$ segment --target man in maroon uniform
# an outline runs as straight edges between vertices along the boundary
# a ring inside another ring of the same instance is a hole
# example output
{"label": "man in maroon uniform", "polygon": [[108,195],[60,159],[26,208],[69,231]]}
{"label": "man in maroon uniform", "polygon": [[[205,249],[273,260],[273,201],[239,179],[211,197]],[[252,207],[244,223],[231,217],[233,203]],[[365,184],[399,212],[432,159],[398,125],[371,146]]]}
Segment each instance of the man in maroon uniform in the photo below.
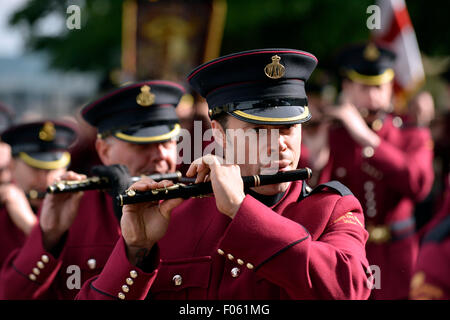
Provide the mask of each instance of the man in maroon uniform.
{"label": "man in maroon uniform", "polygon": [[[111,195],[95,190],[68,194],[46,195],[39,218],[39,223],[33,230],[22,248],[9,257],[0,275],[0,299],[72,299],[77,293],[84,281],[100,272],[120,234],[119,220],[121,216],[114,210]],[[122,87],[106,95],[84,107],[82,114],[85,120],[98,129],[96,147],[100,160],[109,167],[97,168],[97,173],[105,175],[121,188],[129,182],[122,179],[127,176],[122,166],[113,166],[117,164],[127,166],[130,174],[136,176],[143,174],[174,172],[176,165],[176,138],[180,129],[175,109],[184,91],[180,85],[167,81],[145,81]],[[62,179],[69,180],[81,180],[85,177],[69,171]]]}
{"label": "man in maroon uniform", "polygon": [[70,145],[74,142],[76,135],[74,129],[63,123],[48,121],[41,121],[14,126],[2,133],[1,140],[10,147],[12,157],[10,165],[12,181],[2,181],[0,188],[0,200],[2,206],[0,210],[0,267],[4,263],[8,255],[15,249],[21,247],[37,221],[36,213],[42,201],[37,194],[43,193],[48,185],[65,173],[70,161],[70,155],[67,151]]}
{"label": "man in maroon uniform", "polygon": [[450,269],[450,175],[447,174],[446,188],[444,194],[436,215],[430,223],[430,227],[423,239],[414,271],[415,271],[411,281],[410,294],[410,299],[425,300],[450,300],[450,278],[448,274]]}
{"label": "man in maroon uniform", "polygon": [[[188,177],[197,175],[197,181],[211,180],[215,197],[188,200],[174,199],[157,204],[151,203],[125,205],[121,221],[122,234],[101,274],[85,283],[79,295],[78,299],[142,299],[146,298],[169,299],[366,299],[369,294],[366,272],[368,266],[364,248],[367,236],[360,204],[347,188],[340,184],[334,189],[323,186],[307,195],[304,181],[286,182],[244,190],[242,176],[259,174],[266,171],[268,165],[259,161],[227,164],[216,154],[194,160],[187,173]],[[270,164],[277,166],[280,171],[296,169],[300,156],[301,124],[310,118],[304,86],[318,60],[307,52],[289,49],[264,49],[243,52],[219,58],[196,68],[188,78],[191,84],[208,102],[216,142],[224,148],[224,154],[251,156],[251,144],[237,144],[236,135],[260,129],[274,129],[277,140],[261,147],[277,155]],[[132,189],[142,191],[171,185],[166,181],[156,183],[147,179],[132,185]],[[224,130],[232,134],[228,138]]]}
{"label": "man in maroon uniform", "polygon": [[[5,143],[0,140],[0,185],[7,184],[11,182],[11,170],[10,166],[11,156],[11,149],[9,145]],[[13,111],[9,107],[5,105],[0,102],[0,133],[4,132],[13,122],[14,115]]]}
{"label": "man in maroon uniform", "polygon": [[415,225],[413,213],[415,202],[424,198],[431,189],[433,178],[431,138],[428,128],[406,125],[400,117],[395,117],[390,114],[394,75],[393,66],[395,57],[393,53],[370,43],[366,45],[352,46],[341,54],[340,66],[343,77],[342,105],[328,108],[327,115],[338,120],[340,124],[331,129],[329,136],[330,150],[330,159],[323,171],[321,181],[336,179],[348,186],[363,205],[369,237],[366,249],[369,263],[378,267],[380,272],[374,275],[378,277],[370,297],[376,299],[404,299],[408,298],[409,284],[418,250],[418,243],[415,233]]}

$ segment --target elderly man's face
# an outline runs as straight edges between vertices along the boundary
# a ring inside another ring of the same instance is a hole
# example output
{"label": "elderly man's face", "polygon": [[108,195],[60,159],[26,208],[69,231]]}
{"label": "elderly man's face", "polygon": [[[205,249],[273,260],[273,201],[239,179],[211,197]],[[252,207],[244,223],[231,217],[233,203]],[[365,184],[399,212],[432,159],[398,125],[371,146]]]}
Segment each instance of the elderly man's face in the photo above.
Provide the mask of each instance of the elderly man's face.
{"label": "elderly man's face", "polygon": [[11,180],[11,172],[10,168],[11,154],[11,150],[9,145],[4,143],[0,143],[0,184],[9,183]]}
{"label": "elderly man's face", "polygon": [[[31,190],[35,190],[41,192],[45,192],[46,188],[50,185],[54,183],[57,178],[58,178],[66,172],[66,168],[54,169],[52,170],[40,169],[32,167],[25,163],[22,159],[16,157],[12,159],[12,172],[14,181],[16,185],[26,193],[27,193]],[[30,199],[31,205],[37,207],[42,203],[42,199]]]}
{"label": "elderly man's face", "polygon": [[111,137],[104,139],[98,139],[96,144],[97,151],[102,162],[106,165],[120,164],[127,166],[131,175],[136,176],[144,174],[147,175],[154,173],[165,173],[174,172],[176,168],[177,152],[176,143],[175,139],[160,143],[140,144],[134,144]]}

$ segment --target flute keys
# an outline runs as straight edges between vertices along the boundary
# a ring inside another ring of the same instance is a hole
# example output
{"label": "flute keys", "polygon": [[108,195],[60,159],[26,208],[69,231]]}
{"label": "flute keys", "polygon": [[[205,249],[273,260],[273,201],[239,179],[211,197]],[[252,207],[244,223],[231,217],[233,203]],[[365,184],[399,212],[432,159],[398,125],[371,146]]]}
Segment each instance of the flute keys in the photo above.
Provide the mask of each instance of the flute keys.
{"label": "flute keys", "polygon": [[38,197],[38,192],[35,190],[33,189],[29,191],[29,195],[30,199],[37,199]]}
{"label": "flute keys", "polygon": [[163,193],[168,194],[170,190],[174,190],[179,189],[181,184],[174,184],[174,185],[162,188],[151,189],[151,193],[154,195],[158,194],[160,192],[165,192]]}
{"label": "flute keys", "polygon": [[136,194],[135,190],[131,189],[130,189],[126,191],[126,194],[130,197],[132,197],[136,195]]}

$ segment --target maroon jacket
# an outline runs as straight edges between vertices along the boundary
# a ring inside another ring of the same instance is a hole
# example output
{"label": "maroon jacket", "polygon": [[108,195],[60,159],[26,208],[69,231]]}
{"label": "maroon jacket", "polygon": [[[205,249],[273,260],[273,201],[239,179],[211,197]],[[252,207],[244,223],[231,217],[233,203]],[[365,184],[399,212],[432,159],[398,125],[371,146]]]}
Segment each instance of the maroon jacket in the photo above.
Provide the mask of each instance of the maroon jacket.
{"label": "maroon jacket", "polygon": [[167,233],[150,254],[150,263],[145,267],[139,268],[130,264],[126,256],[124,239],[120,237],[102,273],[85,283],[77,298],[82,299],[293,299],[366,299],[370,294],[366,273],[368,265],[364,247],[368,235],[365,229],[361,206],[353,195],[341,195],[329,190],[311,195],[298,202],[302,187],[302,181],[292,183],[280,202],[269,208],[248,194],[233,220],[217,211],[215,198],[189,199],[173,210]]}
{"label": "maroon jacket", "polygon": [[118,221],[114,214],[112,206],[112,199],[106,193],[95,191],[87,191],[83,197],[76,219],[61,244],[62,250],[59,254],[47,252],[43,247],[42,234],[39,224],[37,224],[26,241],[8,257],[3,266],[0,276],[0,299],[74,299],[84,281],[99,273],[105,264],[120,234],[120,229]]}
{"label": "maroon jacket", "polygon": [[372,265],[377,265],[380,269],[381,282],[379,288],[375,287],[371,297],[377,299],[406,299],[408,295],[411,276],[418,252],[418,243],[415,233],[415,225],[413,213],[415,202],[424,198],[430,190],[433,182],[432,151],[432,142],[429,130],[424,128],[410,127],[401,127],[391,116],[387,116],[380,130],[376,131],[381,140],[380,144],[373,154],[367,152],[353,140],[344,128],[336,128],[332,129],[329,136],[330,146],[330,159],[323,171],[320,181],[337,180],[346,185],[360,201],[364,209],[366,226],[370,234],[366,248],[368,261]]}
{"label": "maroon jacket", "polygon": [[[448,233],[446,238],[426,241],[421,248],[414,274],[411,281],[411,285],[410,298],[420,300],[450,300],[450,278],[448,275],[450,268],[450,237]],[[449,224],[447,220],[447,225]]]}
{"label": "maroon jacket", "polygon": [[450,265],[450,190],[448,187],[444,194],[444,198],[442,204],[435,217],[430,224],[432,225],[424,237],[415,268],[415,273],[411,282],[410,298],[415,299],[429,299],[450,300],[450,279],[449,275]]}
{"label": "maroon jacket", "polygon": [[0,269],[9,255],[15,249],[16,249],[21,247],[25,241],[26,237],[25,233],[17,227],[11,219],[5,207],[0,207],[0,244]]}

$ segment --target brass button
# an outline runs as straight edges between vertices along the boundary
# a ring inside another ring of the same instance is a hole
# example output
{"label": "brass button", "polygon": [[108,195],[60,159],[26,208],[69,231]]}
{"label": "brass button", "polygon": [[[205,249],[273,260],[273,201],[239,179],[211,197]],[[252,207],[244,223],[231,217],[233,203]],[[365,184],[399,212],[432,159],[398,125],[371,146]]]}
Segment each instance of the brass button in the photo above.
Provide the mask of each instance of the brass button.
{"label": "brass button", "polygon": [[230,254],[227,254],[227,256],[229,260],[233,260],[234,258],[234,256]]}
{"label": "brass button", "polygon": [[403,120],[398,116],[397,116],[393,118],[392,121],[394,127],[399,128],[403,125]]}
{"label": "brass button", "polygon": [[40,269],[39,269],[35,267],[35,268],[32,269],[32,271],[35,275],[39,275],[40,273]]}
{"label": "brass button", "polygon": [[375,208],[376,206],[376,201],[373,199],[368,199],[366,202],[367,209],[368,208]]}
{"label": "brass button", "polygon": [[96,268],[96,260],[92,258],[91,260],[90,258],[87,262],[87,264],[89,268],[90,269],[92,270]]}
{"label": "brass button", "polygon": [[122,287],[122,291],[126,293],[129,292],[129,287],[127,285],[123,285]]}
{"label": "brass button", "polygon": [[368,225],[367,230],[369,233],[369,237],[368,242],[381,243],[385,243],[389,241],[391,236],[390,231],[388,227],[383,225],[379,225],[381,226],[369,226]]}
{"label": "brass button", "polygon": [[43,269],[45,265],[44,264],[42,261],[38,261],[37,263],[37,267],[40,269]]}
{"label": "brass button", "polygon": [[339,167],[335,170],[337,171],[335,172],[337,177],[342,178],[346,176],[347,172],[345,168],[343,167]]}
{"label": "brass button", "polygon": [[46,255],[42,255],[41,257],[41,261],[45,263],[48,263],[49,261],[49,257]]}
{"label": "brass button", "polygon": [[373,190],[375,185],[374,186],[374,182],[370,181],[366,181],[364,184],[364,189],[367,191],[371,191]]}
{"label": "brass button", "polygon": [[233,267],[235,268],[232,268],[231,272],[231,276],[234,278],[237,278],[238,277],[240,273],[240,269],[237,267]]}
{"label": "brass button", "polygon": [[237,263],[240,265],[243,265],[244,263],[244,261],[240,259],[237,259]]}
{"label": "brass button", "polygon": [[172,280],[173,280],[175,286],[180,286],[182,283],[182,277],[179,275],[175,275]]}
{"label": "brass button", "polygon": [[121,292],[118,293],[118,298],[122,300],[125,299],[125,294]]}
{"label": "brass button", "polygon": [[224,251],[220,249],[217,250],[217,251],[220,255],[224,255]]}
{"label": "brass button", "polygon": [[30,275],[28,276],[30,280],[35,281],[36,281],[37,278],[36,275],[32,274],[28,274]]}
{"label": "brass button", "polygon": [[246,266],[248,269],[253,269],[254,267],[251,263],[247,263]]}
{"label": "brass button", "polygon": [[383,127],[383,123],[381,119],[377,119],[372,122],[371,126],[374,131],[378,131]]}
{"label": "brass button", "polygon": [[368,146],[366,147],[364,147],[362,151],[364,157],[367,158],[371,158],[374,154],[374,149],[372,147]]}
{"label": "brass button", "polygon": [[375,208],[371,207],[369,208],[368,208],[366,212],[367,216],[372,218],[376,216],[377,212],[377,210]]}
{"label": "brass button", "polygon": [[365,194],[365,199],[368,201],[374,201],[375,195],[372,191],[367,191]]}
{"label": "brass button", "polygon": [[130,273],[131,278],[137,278],[138,274],[137,271],[133,270],[131,270]]}
{"label": "brass button", "polygon": [[127,278],[126,281],[127,284],[129,285],[133,285],[134,282],[133,281],[131,278]]}

